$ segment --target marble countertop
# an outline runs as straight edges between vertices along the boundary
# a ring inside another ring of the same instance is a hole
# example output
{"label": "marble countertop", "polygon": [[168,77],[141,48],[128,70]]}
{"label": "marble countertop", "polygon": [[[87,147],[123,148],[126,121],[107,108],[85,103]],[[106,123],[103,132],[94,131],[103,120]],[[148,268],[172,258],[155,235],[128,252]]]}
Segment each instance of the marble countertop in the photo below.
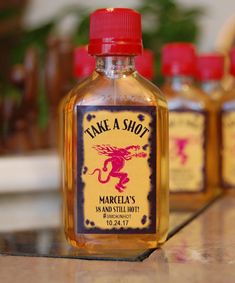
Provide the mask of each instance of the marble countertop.
{"label": "marble countertop", "polygon": [[215,202],[176,233],[159,249],[155,251],[147,258],[141,262],[84,260],[80,259],[62,258],[54,258],[4,255],[0,256],[0,282],[9,283],[14,282],[35,283],[42,282],[57,283],[64,282],[69,283],[86,282],[103,283],[110,282],[114,283],[143,282],[162,282],[160,283],[175,282],[206,283],[210,281],[214,283],[226,283],[235,282],[235,196],[224,196]]}

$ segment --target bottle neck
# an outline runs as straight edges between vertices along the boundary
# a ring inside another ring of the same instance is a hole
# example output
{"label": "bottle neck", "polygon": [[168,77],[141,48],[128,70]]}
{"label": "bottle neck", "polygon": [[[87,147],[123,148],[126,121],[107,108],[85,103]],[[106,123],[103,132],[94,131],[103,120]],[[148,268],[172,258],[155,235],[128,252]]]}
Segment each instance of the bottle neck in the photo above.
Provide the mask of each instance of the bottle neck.
{"label": "bottle neck", "polygon": [[207,93],[211,93],[217,90],[221,89],[221,84],[219,80],[205,80],[207,81],[202,81],[200,82],[200,86],[203,91]]}
{"label": "bottle neck", "polygon": [[178,75],[176,76],[172,76],[166,77],[166,83],[169,84],[174,91],[180,91],[184,86],[188,86],[192,84],[193,84],[194,80],[193,77],[189,76],[182,75]]}
{"label": "bottle neck", "polygon": [[134,56],[97,56],[96,59],[96,71],[101,74],[106,76],[109,78],[113,79],[125,77],[129,75],[135,71],[135,67]]}

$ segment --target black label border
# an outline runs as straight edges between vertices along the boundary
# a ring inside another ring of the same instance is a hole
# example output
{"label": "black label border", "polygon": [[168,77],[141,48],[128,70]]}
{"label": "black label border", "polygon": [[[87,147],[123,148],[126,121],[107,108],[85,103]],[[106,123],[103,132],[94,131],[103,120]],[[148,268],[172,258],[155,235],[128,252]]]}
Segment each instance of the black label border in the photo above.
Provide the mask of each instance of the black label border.
{"label": "black label border", "polygon": [[[156,204],[157,181],[156,177],[157,175],[156,168],[157,170],[156,157],[156,149],[157,143],[156,139],[157,119],[157,110],[155,106],[77,106],[77,177],[76,200],[76,209],[75,211],[77,219],[76,224],[76,230],[78,234],[156,234],[156,219],[157,215],[156,213],[157,209]],[[84,212],[83,208],[84,200],[84,189],[85,185],[82,181],[82,174],[84,149],[83,138],[83,129],[82,124],[84,115],[89,112],[95,112],[101,110],[106,110],[112,112],[130,111],[133,112],[144,112],[151,115],[152,119],[150,126],[152,130],[151,135],[149,140],[151,145],[150,156],[148,160],[149,165],[152,169],[152,173],[150,177],[151,183],[151,190],[147,198],[148,198],[150,205],[150,224],[148,228],[122,228],[103,229],[95,227],[87,229],[84,225]]]}

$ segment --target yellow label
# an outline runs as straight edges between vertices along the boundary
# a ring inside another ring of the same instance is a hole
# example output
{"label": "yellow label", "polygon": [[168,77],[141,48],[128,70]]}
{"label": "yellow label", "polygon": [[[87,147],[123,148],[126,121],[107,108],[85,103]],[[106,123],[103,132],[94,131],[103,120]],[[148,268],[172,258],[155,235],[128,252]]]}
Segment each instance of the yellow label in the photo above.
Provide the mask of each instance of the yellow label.
{"label": "yellow label", "polygon": [[205,141],[204,134],[205,136],[205,116],[203,113],[193,112],[192,111],[188,112],[184,111],[183,112],[171,111],[169,117],[169,131],[170,169],[170,192],[197,192],[204,189],[205,175],[204,171],[205,167],[205,149],[204,145]]}
{"label": "yellow label", "polygon": [[234,159],[235,153],[235,112],[226,112],[228,113],[223,113],[222,118],[222,134],[223,138],[222,143],[223,147],[222,154],[222,176],[223,184],[228,187],[230,187],[235,186],[235,157]]}
{"label": "yellow label", "polygon": [[156,233],[156,228],[156,121],[156,108],[151,106],[147,107],[131,106],[100,106],[96,107],[88,106],[77,106],[78,120],[78,185],[77,192],[78,198],[77,214],[78,218],[77,229],[78,233]]}

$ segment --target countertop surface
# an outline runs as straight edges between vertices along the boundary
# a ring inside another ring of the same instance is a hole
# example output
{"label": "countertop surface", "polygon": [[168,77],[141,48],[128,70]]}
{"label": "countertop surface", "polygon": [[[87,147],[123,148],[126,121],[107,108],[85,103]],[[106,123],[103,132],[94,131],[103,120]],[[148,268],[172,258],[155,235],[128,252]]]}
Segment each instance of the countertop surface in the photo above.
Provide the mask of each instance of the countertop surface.
{"label": "countertop surface", "polygon": [[101,283],[112,282],[159,282],[163,283],[168,282],[181,283],[188,282],[192,283],[201,282],[226,283],[235,282],[235,197],[227,195],[219,199],[200,214],[168,240],[161,248],[155,251],[147,258],[141,262],[131,262],[87,260],[66,258],[54,258],[4,255],[0,256],[0,282],[8,283],[15,282],[33,283],[42,282],[57,283],[64,282],[68,283],[83,282]]}

